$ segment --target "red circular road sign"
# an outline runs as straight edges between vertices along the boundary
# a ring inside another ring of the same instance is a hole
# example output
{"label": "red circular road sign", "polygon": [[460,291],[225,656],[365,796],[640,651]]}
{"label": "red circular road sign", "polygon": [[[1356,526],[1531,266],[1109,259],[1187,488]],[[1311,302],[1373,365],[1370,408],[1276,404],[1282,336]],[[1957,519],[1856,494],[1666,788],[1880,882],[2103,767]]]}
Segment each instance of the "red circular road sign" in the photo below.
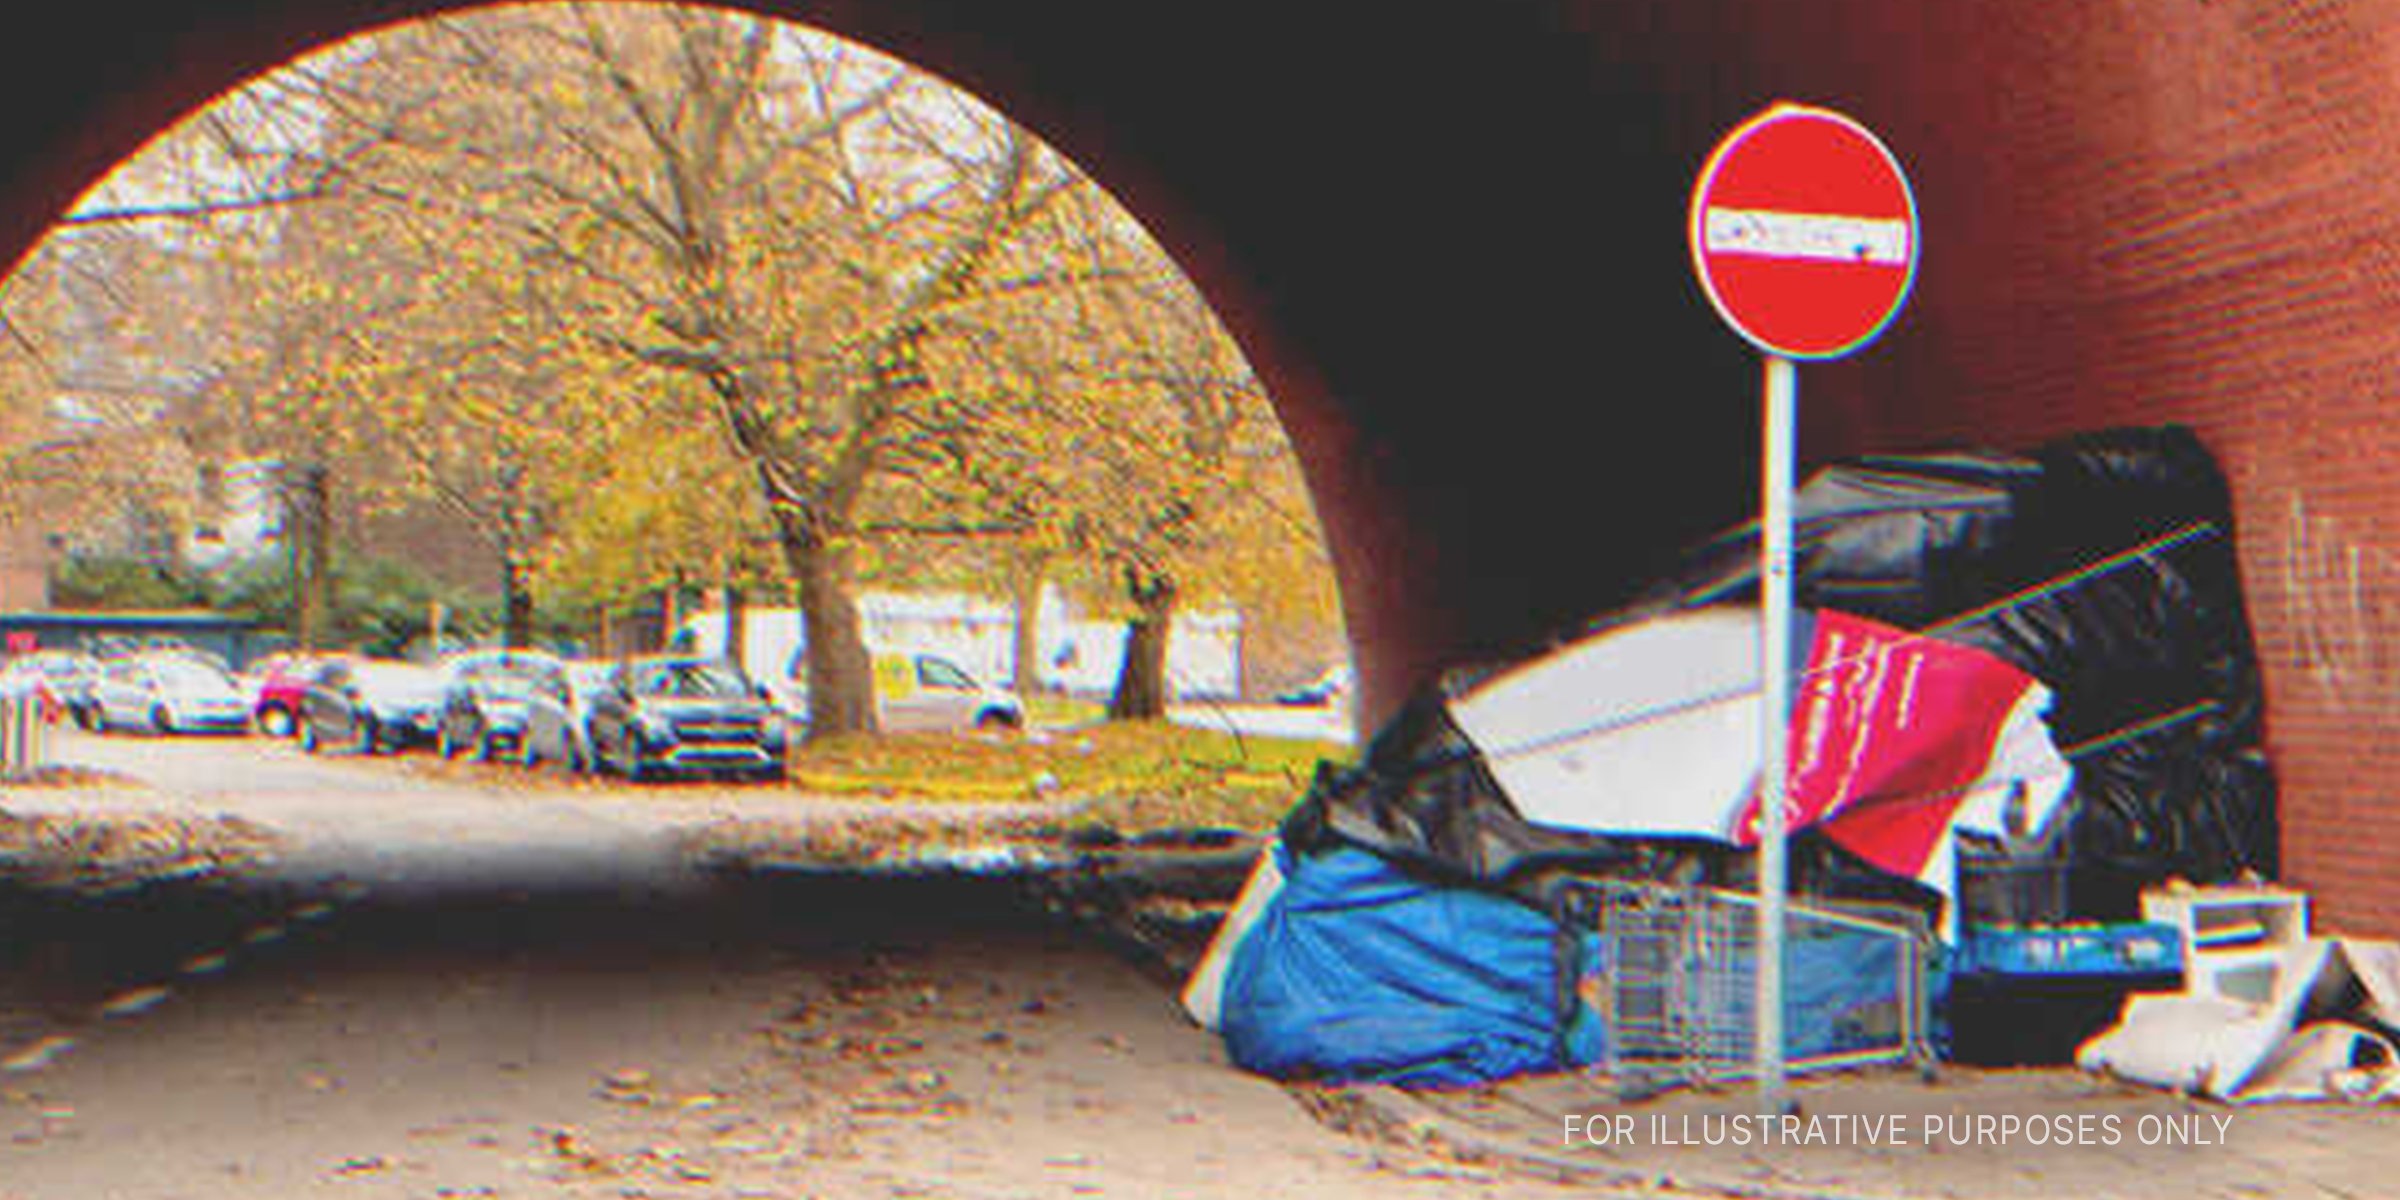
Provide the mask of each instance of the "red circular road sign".
{"label": "red circular road sign", "polygon": [[1695,267],[1712,305],[1737,332],[1770,354],[1800,359],[1831,359],[1851,353],[1873,339],[1900,310],[1913,281],[1917,259],[1917,226],[1913,195],[1896,159],[1872,133],[1846,116],[1829,110],[1789,104],[1776,106],[1736,127],[1712,152],[1693,191],[1689,236]]}

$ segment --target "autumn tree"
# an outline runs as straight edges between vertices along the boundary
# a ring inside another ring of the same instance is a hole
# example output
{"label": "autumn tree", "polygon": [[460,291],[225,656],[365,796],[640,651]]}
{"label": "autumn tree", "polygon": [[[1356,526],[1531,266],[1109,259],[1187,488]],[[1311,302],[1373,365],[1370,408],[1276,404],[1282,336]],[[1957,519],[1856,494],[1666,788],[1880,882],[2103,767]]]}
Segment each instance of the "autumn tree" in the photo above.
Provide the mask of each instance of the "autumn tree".
{"label": "autumn tree", "polygon": [[1015,553],[1061,567],[1064,576],[1112,594],[1129,619],[1126,651],[1108,711],[1119,719],[1161,717],[1173,693],[1166,660],[1177,608],[1197,600],[1307,611],[1311,619],[1328,620],[1335,601],[1303,485],[1263,388],[1199,294],[1138,226],[1096,192],[1067,197],[1012,252],[1008,278],[1072,285],[1006,288],[986,298],[985,325],[1011,331],[1007,338],[953,343],[950,373],[989,393],[985,410],[1006,415],[991,422],[962,470],[981,494],[980,509],[1021,531]]}
{"label": "autumn tree", "polygon": [[654,419],[704,421],[756,489],[804,613],[813,735],[872,729],[874,709],[852,578],[871,493],[906,481],[955,448],[963,414],[925,365],[931,345],[953,335],[951,313],[990,287],[1004,249],[1078,178],[1015,127],[890,62],[748,18],[693,9],[572,8],[483,13],[392,36],[376,64],[431,63],[465,95],[483,88],[515,105],[525,144],[477,146],[478,126],[448,127],[461,158],[507,169],[483,172],[485,229],[505,234],[575,314],[580,336],[649,371]]}
{"label": "autumn tree", "polygon": [[[1330,587],[1294,583],[1324,568],[1301,488],[1259,386],[1190,286],[1122,210],[1022,129],[919,72],[824,36],[735,14],[677,7],[549,5],[490,9],[391,30],[293,66],[244,91],[249,109],[204,125],[218,152],[181,193],[119,205],[112,221],[201,214],[247,298],[224,305],[210,353],[256,447],[295,463],[338,464],[345,503],[441,507],[498,563],[512,631],[521,635],[537,592],[599,605],[670,576],[724,580],[758,573],[763,548],[804,612],[813,736],[872,729],[876,712],[855,594],[861,579],[982,578],[1015,594],[1028,617],[1045,579],[1110,595],[1134,627],[1115,711],[1155,715],[1166,703],[1165,652],[1178,602],[1318,597]],[[243,181],[244,206],[208,191],[219,176]]]}

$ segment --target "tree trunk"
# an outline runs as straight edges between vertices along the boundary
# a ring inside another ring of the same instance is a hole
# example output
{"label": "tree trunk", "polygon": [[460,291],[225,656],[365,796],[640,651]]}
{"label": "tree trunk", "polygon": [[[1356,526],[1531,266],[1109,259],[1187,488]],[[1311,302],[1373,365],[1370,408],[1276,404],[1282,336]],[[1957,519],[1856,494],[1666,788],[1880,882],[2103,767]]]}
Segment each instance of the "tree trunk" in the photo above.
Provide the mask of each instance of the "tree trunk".
{"label": "tree trunk", "polygon": [[511,558],[503,563],[504,605],[503,644],[510,649],[521,649],[531,645],[534,605],[529,566],[522,561]]}
{"label": "tree trunk", "polygon": [[661,597],[661,624],[654,649],[662,652],[671,650],[680,631],[683,618],[682,605],[682,595],[684,580],[682,568],[676,567]]}
{"label": "tree trunk", "polygon": [[1107,716],[1110,720],[1164,719],[1169,698],[1166,661],[1177,589],[1172,579],[1129,569],[1127,573],[1128,592],[1138,611],[1129,624],[1122,664]]}
{"label": "tree trunk", "polygon": [[724,621],[723,634],[724,656],[727,661],[747,674],[751,673],[746,662],[746,605],[742,588],[727,581],[721,588],[721,596]]}
{"label": "tree trunk", "polygon": [[300,467],[294,516],[298,525],[293,542],[297,557],[295,633],[301,649],[312,652],[328,647],[332,640],[328,625],[330,614],[330,520],[327,469],[320,464],[310,463]]}
{"label": "tree trunk", "polygon": [[1012,580],[1014,616],[1012,686],[1020,696],[1029,697],[1044,689],[1041,673],[1042,659],[1039,619],[1039,606],[1045,575],[1037,562],[1021,567]]}
{"label": "tree trunk", "polygon": [[781,521],[780,540],[793,577],[797,580],[803,625],[809,710],[808,741],[844,734],[878,732],[871,659],[864,642],[856,599],[851,589],[848,550],[815,536],[792,521]]}

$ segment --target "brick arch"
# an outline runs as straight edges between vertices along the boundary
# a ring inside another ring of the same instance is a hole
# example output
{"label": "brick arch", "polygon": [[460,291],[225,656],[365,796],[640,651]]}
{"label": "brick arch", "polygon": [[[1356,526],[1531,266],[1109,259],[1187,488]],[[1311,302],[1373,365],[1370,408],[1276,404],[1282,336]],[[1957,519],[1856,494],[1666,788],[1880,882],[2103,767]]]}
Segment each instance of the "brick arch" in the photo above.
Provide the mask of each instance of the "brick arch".
{"label": "brick arch", "polygon": [[[1835,105],[1873,125],[1909,166],[1924,226],[1924,270],[1909,310],[1868,356],[1803,372],[1804,458],[1966,441],[2008,446],[2099,424],[2179,420],[2197,427],[2231,474],[2269,696],[2271,745],[2286,787],[2287,866],[2336,924],[2400,932],[2400,801],[2380,782],[2400,766],[2400,656],[2381,593],[2400,582],[2400,484],[2388,469],[2400,430],[2383,412],[2400,364],[2400,0],[2333,6],[2230,0],[1925,5],[1919,0],[1579,0],[1386,6],[1253,0],[1171,7],[1107,0],[751,0],[746,6],[847,34],[945,74],[1033,127],[1092,172],[1158,233],[1217,306],[1273,388],[1333,541],[1371,720],[1443,663],[1508,647],[1607,603],[1669,548],[1751,510],[1755,364],[1713,320],[1689,279],[1679,233],[1689,178],[1719,132],[1777,97]],[[172,7],[93,0],[51,8],[41,73],[6,77],[0,245],[14,256],[81,188],[165,123],[247,75],[329,40],[437,8],[431,0],[190,0]]]}

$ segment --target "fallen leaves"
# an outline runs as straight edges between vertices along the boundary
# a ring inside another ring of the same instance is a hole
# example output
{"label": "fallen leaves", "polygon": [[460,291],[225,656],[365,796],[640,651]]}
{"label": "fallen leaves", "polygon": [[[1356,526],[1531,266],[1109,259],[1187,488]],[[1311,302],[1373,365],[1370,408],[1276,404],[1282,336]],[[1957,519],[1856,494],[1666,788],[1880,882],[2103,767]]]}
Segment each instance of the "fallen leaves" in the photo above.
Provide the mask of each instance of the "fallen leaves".
{"label": "fallen leaves", "polygon": [[544,1130],[544,1142],[549,1153],[567,1168],[577,1173],[587,1175],[612,1175],[621,1173],[621,1169],[613,1157],[603,1153],[591,1145],[578,1131],[566,1128]]}
{"label": "fallen leaves", "polygon": [[603,1092],[618,1096],[646,1092],[654,1079],[649,1071],[638,1068],[625,1068],[611,1072],[602,1078]]}
{"label": "fallen leaves", "polygon": [[103,1017],[121,1017],[139,1014],[162,1003],[172,995],[172,990],[164,986],[147,986],[126,991],[110,998],[99,1006],[97,1013]]}
{"label": "fallen leaves", "polygon": [[56,1034],[43,1037],[0,1059],[0,1072],[23,1073],[42,1069],[76,1045],[76,1038],[69,1036]]}
{"label": "fallen leaves", "polygon": [[1161,721],[1107,722],[1078,729],[1072,737],[985,738],[932,734],[844,737],[806,743],[794,752],[791,774],[804,791],[831,796],[878,796],[922,801],[1079,800],[1106,802],[1119,829],[1200,823],[1264,829],[1290,807],[1324,758],[1347,756],[1347,749],[1330,742],[1254,737],[1245,738]]}
{"label": "fallen leaves", "polygon": [[8,778],[6,782],[10,788],[139,788],[143,786],[139,780],[116,772],[74,765],[53,763],[38,766],[25,773]]}
{"label": "fallen leaves", "polygon": [[233,816],[135,815],[21,816],[0,811],[0,876],[35,886],[101,892],[172,879],[224,877],[244,873],[273,858],[279,847],[278,837],[265,827]]}

